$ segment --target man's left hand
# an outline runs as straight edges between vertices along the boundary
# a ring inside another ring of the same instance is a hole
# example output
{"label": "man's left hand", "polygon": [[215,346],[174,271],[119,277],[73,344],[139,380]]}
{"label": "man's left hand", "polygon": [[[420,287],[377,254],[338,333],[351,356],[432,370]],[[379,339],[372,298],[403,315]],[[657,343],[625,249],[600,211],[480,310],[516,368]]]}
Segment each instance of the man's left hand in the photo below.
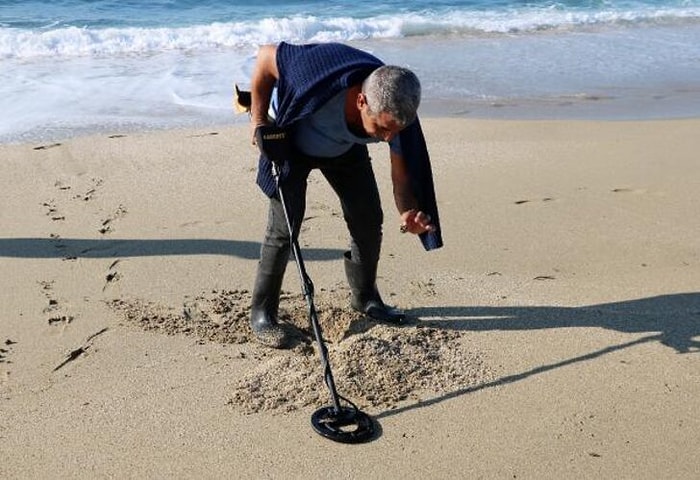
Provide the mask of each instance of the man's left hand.
{"label": "man's left hand", "polygon": [[401,218],[402,222],[399,230],[403,233],[410,232],[408,233],[419,234],[435,230],[435,226],[431,223],[431,219],[429,215],[421,211],[415,209],[411,209],[401,213]]}

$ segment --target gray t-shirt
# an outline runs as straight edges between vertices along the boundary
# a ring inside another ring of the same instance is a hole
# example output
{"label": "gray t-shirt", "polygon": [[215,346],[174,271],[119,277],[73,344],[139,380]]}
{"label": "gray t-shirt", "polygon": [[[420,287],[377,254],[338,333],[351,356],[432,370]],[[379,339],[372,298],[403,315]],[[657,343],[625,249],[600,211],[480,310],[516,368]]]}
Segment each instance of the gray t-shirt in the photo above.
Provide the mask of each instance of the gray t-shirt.
{"label": "gray t-shirt", "polygon": [[[347,90],[343,90],[331,99],[312,115],[301,120],[294,125],[293,138],[295,146],[303,153],[310,156],[325,158],[331,158],[339,156],[347,152],[356,144],[366,144],[382,142],[382,140],[372,137],[358,137],[349,130],[345,117],[345,102]],[[399,151],[398,135],[390,143],[392,150]],[[277,100],[277,89],[273,90],[272,109],[276,110]]]}

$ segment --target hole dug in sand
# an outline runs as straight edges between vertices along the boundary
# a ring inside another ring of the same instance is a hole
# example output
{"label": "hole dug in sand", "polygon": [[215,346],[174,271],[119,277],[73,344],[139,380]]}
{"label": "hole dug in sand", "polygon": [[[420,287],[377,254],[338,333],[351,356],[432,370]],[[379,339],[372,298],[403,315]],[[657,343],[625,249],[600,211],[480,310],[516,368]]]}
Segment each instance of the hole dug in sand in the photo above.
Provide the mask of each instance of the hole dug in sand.
{"label": "hole dug in sand", "polygon": [[[336,292],[315,300],[318,317],[324,336],[337,389],[340,395],[353,401],[359,408],[390,409],[405,401],[416,401],[423,397],[430,398],[484,383],[494,378],[494,373],[487,364],[483,355],[469,340],[469,333],[424,326],[417,321],[402,327],[379,324],[338,305],[348,305],[347,293]],[[260,346],[267,353],[257,359],[254,367],[239,380],[230,396],[228,403],[245,413],[268,412],[287,412],[303,408],[329,404],[330,395],[322,377],[322,366],[310,325],[308,308],[302,296],[283,294],[280,307],[280,319],[293,331],[294,345],[290,350],[273,350]],[[195,336],[207,341],[223,343],[254,342],[248,323],[250,293],[246,291],[214,291],[185,302],[184,309],[176,309],[142,301],[113,300],[110,305],[128,321],[146,330]]]}

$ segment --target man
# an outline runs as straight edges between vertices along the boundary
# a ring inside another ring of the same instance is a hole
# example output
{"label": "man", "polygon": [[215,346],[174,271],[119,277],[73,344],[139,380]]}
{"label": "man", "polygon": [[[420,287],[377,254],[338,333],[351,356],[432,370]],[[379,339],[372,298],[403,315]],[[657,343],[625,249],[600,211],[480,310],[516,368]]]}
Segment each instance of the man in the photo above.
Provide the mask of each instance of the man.
{"label": "man", "polygon": [[[290,133],[291,147],[283,166],[280,180],[292,222],[294,239],[298,236],[305,209],[306,183],[311,169],[318,168],[338,195],[351,239],[350,251],[345,253],[345,270],[352,294],[351,307],[379,321],[399,324],[404,320],[404,313],[384,304],[376,287],[377,267],[380,255],[383,215],[377,186],[366,144],[381,141],[390,143],[391,173],[395,202],[401,218],[401,231],[420,235],[426,249],[439,248],[442,244],[429,160],[416,114],[420,99],[420,84],[415,75],[407,69],[385,65],[374,56],[342,44],[293,45],[282,42],[278,45],[267,45],[260,48],[251,81],[251,123],[254,133],[258,127],[272,123]],[[258,184],[270,198],[268,221],[252,296],[250,326],[261,343],[276,348],[288,346],[288,336],[277,320],[280,291],[290,252],[290,236],[271,170],[270,160],[262,150],[258,169]]]}

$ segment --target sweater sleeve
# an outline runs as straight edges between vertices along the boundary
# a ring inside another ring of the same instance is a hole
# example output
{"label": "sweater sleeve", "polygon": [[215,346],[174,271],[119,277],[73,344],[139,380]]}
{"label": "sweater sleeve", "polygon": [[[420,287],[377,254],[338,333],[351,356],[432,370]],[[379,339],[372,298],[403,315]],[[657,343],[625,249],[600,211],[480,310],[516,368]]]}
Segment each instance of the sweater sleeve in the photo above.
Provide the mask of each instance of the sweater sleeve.
{"label": "sweater sleeve", "polygon": [[402,154],[408,170],[412,192],[421,210],[430,215],[435,231],[420,234],[420,239],[426,251],[433,250],[443,246],[442,234],[429,155],[420,123],[417,118],[413,123],[404,129],[400,134],[400,142]]}

